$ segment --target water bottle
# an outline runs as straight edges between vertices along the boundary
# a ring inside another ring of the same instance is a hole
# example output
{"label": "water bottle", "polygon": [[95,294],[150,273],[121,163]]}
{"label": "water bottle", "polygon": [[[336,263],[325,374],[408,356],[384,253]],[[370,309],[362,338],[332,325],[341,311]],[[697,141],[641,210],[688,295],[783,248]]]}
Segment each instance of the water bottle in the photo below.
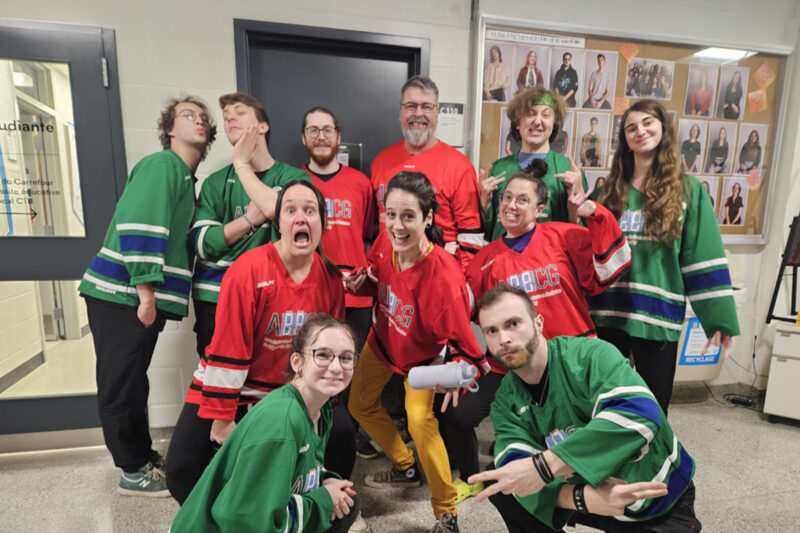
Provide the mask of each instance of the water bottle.
{"label": "water bottle", "polygon": [[409,385],[416,390],[431,389],[435,383],[444,388],[461,388],[466,387],[472,392],[477,392],[479,386],[474,381],[478,374],[478,369],[473,365],[463,360],[453,364],[449,364],[418,366],[411,369],[408,376]]}

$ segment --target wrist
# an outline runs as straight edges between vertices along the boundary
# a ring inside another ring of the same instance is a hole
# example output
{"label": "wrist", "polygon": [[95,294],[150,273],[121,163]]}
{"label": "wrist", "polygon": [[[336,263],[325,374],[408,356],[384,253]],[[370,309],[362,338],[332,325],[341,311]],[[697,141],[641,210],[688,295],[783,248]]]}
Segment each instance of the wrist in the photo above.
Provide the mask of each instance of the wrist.
{"label": "wrist", "polygon": [[252,169],[249,163],[250,162],[235,162],[233,163],[234,169],[234,171],[238,174],[241,169],[248,169],[252,171]]}
{"label": "wrist", "polygon": [[577,512],[588,515],[589,511],[586,505],[585,492],[586,485],[584,484],[574,485],[572,492],[573,503]]}

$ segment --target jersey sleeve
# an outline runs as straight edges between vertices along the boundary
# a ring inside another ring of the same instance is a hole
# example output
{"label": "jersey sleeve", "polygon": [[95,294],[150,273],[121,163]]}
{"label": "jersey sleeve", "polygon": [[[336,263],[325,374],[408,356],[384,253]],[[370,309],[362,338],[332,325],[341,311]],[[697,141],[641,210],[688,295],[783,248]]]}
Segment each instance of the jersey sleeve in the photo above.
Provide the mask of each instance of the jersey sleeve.
{"label": "jersey sleeve", "polygon": [[713,207],[709,196],[700,194],[702,187],[695,181],[692,187],[691,204],[687,207],[679,254],[679,261],[686,295],[706,334],[710,337],[717,331],[734,336],[739,334],[739,327],[727,259]]}
{"label": "jersey sleeve", "polygon": [[433,322],[434,333],[441,339],[445,339],[451,349],[451,358],[456,361],[465,360],[478,368],[483,375],[489,371],[489,366],[484,353],[478,344],[470,324],[470,311],[473,306],[471,299],[471,293],[463,282],[461,287],[450,286],[449,290],[435,291],[434,298],[447,303]]}
{"label": "jersey sleeve", "polygon": [[588,398],[593,411],[580,415],[589,422],[584,426],[576,429],[550,449],[588,483],[595,487],[620,470],[626,463],[639,460],[647,451],[649,446],[666,421],[652,393],[641,378],[614,346],[603,341],[597,341],[582,349],[583,353],[564,354],[572,359],[567,364],[571,366],[582,364],[588,367],[582,372],[568,372],[567,379],[576,395]]}
{"label": "jersey sleeve", "polygon": [[254,323],[258,312],[254,290],[255,284],[251,279],[251,264],[237,259],[228,270],[222,280],[219,299],[216,312],[216,323],[225,327],[215,327],[214,334],[205,354],[207,361],[203,378],[202,395],[198,413],[200,418],[234,420],[241,389],[248,375],[253,353]]}
{"label": "jersey sleeve", "polygon": [[616,281],[619,277],[631,264],[631,250],[613,214],[597,202],[594,215],[585,219],[587,228],[573,225],[564,235],[564,247],[578,275],[582,288],[587,294],[596,295],[603,291]]}
{"label": "jersey sleeve", "polygon": [[114,218],[119,241],[119,249],[130,277],[130,284],[135,285],[149,283],[160,284],[164,282],[163,271],[173,209],[178,199],[184,176],[178,176],[176,170],[164,162],[164,158],[151,157],[145,159],[136,166],[117,205]]}
{"label": "jersey sleeve", "polygon": [[228,252],[229,246],[225,244],[224,231],[224,205],[218,190],[210,176],[203,184],[196,205],[195,214],[190,233],[190,238],[195,254],[202,259],[214,261]]}
{"label": "jersey sleeve", "polygon": [[458,174],[451,203],[457,234],[457,242],[460,253],[459,260],[464,270],[472,258],[485,244],[481,231],[480,203],[475,170],[469,162],[465,160],[463,167],[457,170]]}

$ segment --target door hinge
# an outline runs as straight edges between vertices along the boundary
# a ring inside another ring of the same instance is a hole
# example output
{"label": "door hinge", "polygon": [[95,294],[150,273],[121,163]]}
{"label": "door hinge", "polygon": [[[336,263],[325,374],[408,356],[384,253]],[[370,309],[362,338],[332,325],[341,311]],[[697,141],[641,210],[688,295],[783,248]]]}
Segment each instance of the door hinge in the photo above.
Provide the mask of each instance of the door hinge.
{"label": "door hinge", "polygon": [[106,58],[102,56],[101,61],[102,72],[103,82],[103,86],[106,88],[110,87],[109,86],[108,63]]}

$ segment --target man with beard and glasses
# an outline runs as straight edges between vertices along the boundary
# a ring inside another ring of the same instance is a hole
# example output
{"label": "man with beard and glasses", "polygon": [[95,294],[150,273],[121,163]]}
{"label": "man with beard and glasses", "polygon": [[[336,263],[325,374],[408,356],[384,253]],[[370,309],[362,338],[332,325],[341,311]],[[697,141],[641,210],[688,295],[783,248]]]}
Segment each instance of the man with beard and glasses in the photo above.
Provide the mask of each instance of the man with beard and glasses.
{"label": "man with beard and glasses", "polygon": [[558,337],[548,340],[541,335],[544,322],[524,290],[503,284],[488,291],[478,303],[479,318],[489,351],[498,362],[510,370],[503,380],[490,411],[496,435],[495,469],[470,476],[469,482],[496,481],[477,496],[478,501],[488,497],[497,508],[511,533],[559,531],[574,516],[576,522],[609,532],[658,531],[701,531],[701,525],[694,513],[694,461],[679,442],[649,388],[615,347],[599,339],[584,337]]}
{"label": "man with beard and glasses", "polygon": [[215,316],[222,277],[235,259],[249,250],[279,238],[276,228],[271,227],[277,196],[283,185],[295,179],[310,181],[308,175],[299,169],[275,160],[269,150],[270,125],[268,116],[260,101],[249,95],[237,92],[221,96],[218,101],[223,112],[224,130],[229,142],[234,146],[230,164],[212,174],[204,181],[197,201],[190,238],[197,256],[192,285],[192,293],[196,318],[194,330],[197,335],[197,353],[202,358],[214,332]]}
{"label": "man with beard and glasses", "polygon": [[429,77],[413,76],[402,86],[399,120],[404,139],[384,150],[373,160],[371,167],[371,177],[378,204],[380,228],[384,227],[384,197],[386,186],[391,178],[401,171],[423,173],[435,188],[437,201],[440,207],[436,214],[436,223],[444,232],[445,249],[458,258],[464,270],[471,258],[483,246],[476,174],[470,161],[461,153],[438,139],[435,134],[439,112],[438,103],[438,87]]}

